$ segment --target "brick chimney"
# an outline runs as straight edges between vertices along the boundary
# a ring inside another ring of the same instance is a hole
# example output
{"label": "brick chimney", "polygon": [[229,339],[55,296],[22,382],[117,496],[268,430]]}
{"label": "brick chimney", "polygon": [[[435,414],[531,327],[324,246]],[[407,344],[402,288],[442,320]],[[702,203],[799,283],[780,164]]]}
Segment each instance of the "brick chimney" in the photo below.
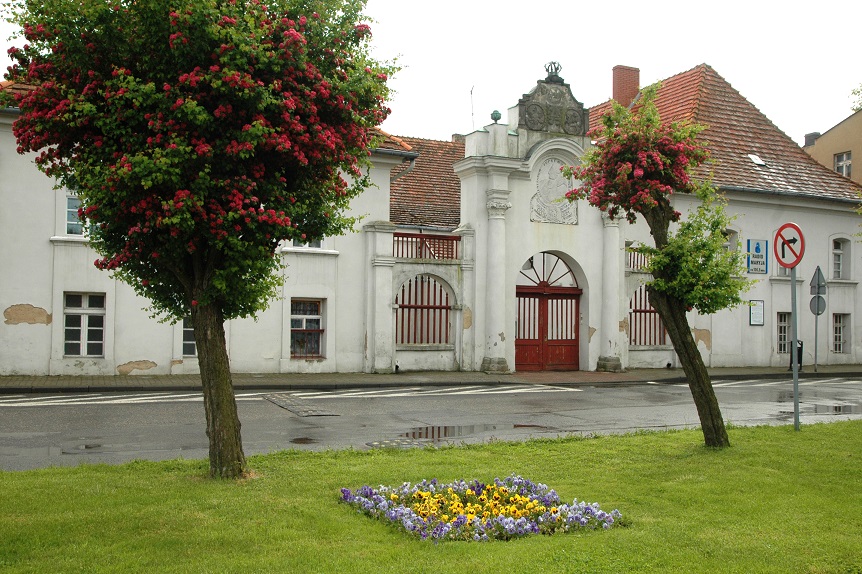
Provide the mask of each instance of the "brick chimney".
{"label": "brick chimney", "polygon": [[613,99],[623,106],[629,106],[635,98],[639,92],[639,69],[627,66],[618,65],[613,68]]}

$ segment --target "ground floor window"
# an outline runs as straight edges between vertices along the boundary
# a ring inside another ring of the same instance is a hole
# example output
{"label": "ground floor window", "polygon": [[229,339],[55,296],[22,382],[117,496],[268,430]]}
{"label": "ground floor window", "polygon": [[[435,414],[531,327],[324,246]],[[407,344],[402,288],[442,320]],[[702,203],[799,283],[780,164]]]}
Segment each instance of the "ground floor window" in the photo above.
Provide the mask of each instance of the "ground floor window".
{"label": "ground floor window", "polygon": [[789,354],[790,350],[791,333],[790,332],[790,313],[784,312],[777,313],[777,350],[779,354]]}
{"label": "ground floor window", "polygon": [[291,303],[291,358],[317,358],[322,357],[322,345],[324,333],[322,326],[323,302],[319,300],[301,300],[293,299]]}
{"label": "ground floor window", "polygon": [[845,353],[849,352],[848,330],[850,322],[848,314],[833,314],[833,352],[838,353]]}
{"label": "ground floor window", "polygon": [[197,357],[196,343],[192,321],[190,317],[183,318],[182,327],[182,354],[186,357]]}
{"label": "ground floor window", "polygon": [[64,355],[74,357],[104,357],[105,310],[105,293],[64,293]]}

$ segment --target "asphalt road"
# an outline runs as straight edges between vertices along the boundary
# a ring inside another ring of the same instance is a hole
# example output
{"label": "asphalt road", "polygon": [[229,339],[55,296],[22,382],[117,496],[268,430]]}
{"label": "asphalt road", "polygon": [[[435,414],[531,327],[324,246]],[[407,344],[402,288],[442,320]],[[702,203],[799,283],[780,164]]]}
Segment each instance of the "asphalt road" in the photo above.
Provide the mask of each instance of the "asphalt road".
{"label": "asphalt road", "polygon": [[[452,444],[562,436],[629,432],[641,429],[660,430],[698,426],[698,417],[686,384],[646,384],[567,387],[547,385],[500,384],[323,391],[241,391],[236,394],[246,455],[287,449],[402,448],[445,443]],[[202,400],[199,392],[127,392],[0,395],[0,470],[15,470],[94,463],[119,463],[136,459],[207,458],[208,449]],[[781,380],[713,381],[725,419],[737,425],[794,424],[792,380]],[[862,380],[826,377],[799,381],[801,424],[862,418]]]}

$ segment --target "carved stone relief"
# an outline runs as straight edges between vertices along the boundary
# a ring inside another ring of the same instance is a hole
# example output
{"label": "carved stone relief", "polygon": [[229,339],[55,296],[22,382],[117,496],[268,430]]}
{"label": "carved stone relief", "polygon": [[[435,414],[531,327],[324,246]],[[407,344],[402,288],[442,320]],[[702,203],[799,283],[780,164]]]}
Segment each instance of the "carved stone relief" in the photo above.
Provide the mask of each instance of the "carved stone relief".
{"label": "carved stone relief", "polygon": [[561,67],[553,62],[546,66],[549,76],[544,80],[539,80],[533,91],[523,97],[519,103],[519,127],[524,127],[530,130],[555,133],[561,133],[577,136],[584,136],[587,128],[587,112],[582,104],[575,99],[569,87],[558,74]]}
{"label": "carved stone relief", "polygon": [[560,171],[564,164],[561,160],[554,158],[548,158],[541,163],[537,171],[536,180],[537,191],[532,197],[530,203],[531,211],[530,220],[536,222],[575,225],[578,221],[577,203],[571,202],[564,197],[569,188],[569,182]]}

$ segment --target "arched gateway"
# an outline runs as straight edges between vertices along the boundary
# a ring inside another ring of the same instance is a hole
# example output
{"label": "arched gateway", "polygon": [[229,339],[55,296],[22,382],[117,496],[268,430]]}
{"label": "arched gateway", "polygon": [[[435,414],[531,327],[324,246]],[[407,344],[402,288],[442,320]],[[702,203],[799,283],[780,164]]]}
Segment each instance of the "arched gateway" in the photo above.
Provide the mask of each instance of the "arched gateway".
{"label": "arched gateway", "polygon": [[574,275],[568,265],[555,254],[544,252],[531,257],[522,267],[516,286],[516,320],[515,371],[570,370],[579,370],[578,320],[581,290],[578,286]]}

